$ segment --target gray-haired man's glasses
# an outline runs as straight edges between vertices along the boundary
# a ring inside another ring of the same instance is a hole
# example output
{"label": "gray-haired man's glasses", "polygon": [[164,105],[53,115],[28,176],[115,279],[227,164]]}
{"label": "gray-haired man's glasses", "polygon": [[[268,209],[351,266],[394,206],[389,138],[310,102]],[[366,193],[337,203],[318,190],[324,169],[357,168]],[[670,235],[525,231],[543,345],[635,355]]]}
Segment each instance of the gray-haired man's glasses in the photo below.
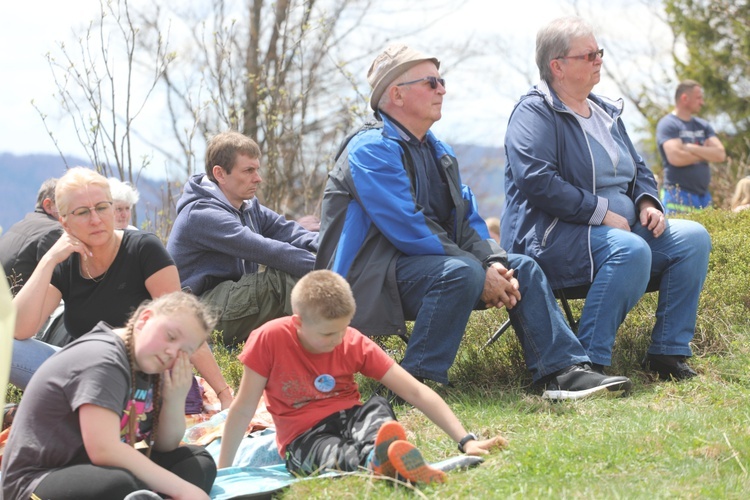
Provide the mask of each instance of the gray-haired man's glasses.
{"label": "gray-haired man's glasses", "polygon": [[424,81],[429,82],[430,87],[434,90],[438,88],[438,83],[445,89],[445,79],[432,76],[428,76],[423,78],[411,81],[400,83],[395,86],[403,86],[418,83]]}

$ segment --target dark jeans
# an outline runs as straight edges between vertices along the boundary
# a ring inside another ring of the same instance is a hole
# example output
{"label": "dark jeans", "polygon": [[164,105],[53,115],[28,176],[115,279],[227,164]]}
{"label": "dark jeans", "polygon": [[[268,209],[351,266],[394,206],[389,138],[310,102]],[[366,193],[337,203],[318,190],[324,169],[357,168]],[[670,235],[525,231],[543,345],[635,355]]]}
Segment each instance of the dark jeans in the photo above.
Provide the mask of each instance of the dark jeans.
{"label": "dark jeans", "polygon": [[385,398],[374,395],[365,404],[337,412],[314,425],[311,429],[302,434],[287,446],[285,456],[287,470],[296,475],[309,475],[325,469],[344,471],[355,471],[361,466],[365,466],[373,448],[377,433],[382,424],[388,421],[396,420],[394,412]]}
{"label": "dark jeans", "polygon": [[[103,467],[90,464],[80,464],[57,469],[48,474],[39,484],[33,494],[40,499],[69,500],[98,500],[102,499],[113,500],[120,500],[132,492],[149,488],[128,470],[115,467]],[[203,447],[189,445],[180,447],[169,452],[152,452],[150,459],[158,465],[209,493],[216,476],[216,465],[212,457]]]}

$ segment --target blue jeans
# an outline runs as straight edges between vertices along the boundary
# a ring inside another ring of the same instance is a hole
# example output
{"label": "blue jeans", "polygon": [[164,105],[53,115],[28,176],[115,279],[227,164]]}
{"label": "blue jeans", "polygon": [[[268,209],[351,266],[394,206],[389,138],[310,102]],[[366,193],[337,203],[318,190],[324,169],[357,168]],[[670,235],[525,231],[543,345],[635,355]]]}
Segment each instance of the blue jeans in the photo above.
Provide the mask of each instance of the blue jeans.
{"label": "blue jeans", "polygon": [[611,355],[616,333],[628,313],[643,295],[651,276],[660,276],[659,298],[649,353],[688,356],[692,354],[689,344],[694,334],[698,301],[706,275],[711,244],[710,237],[704,227],[696,222],[684,220],[668,220],[665,232],[658,239],[638,221],[629,232],[605,226],[591,226],[591,247],[595,270],[595,278],[587,295],[580,322],[578,336],[592,361],[607,366],[611,364]]}
{"label": "blue jeans", "polygon": [[31,338],[24,340],[13,340],[13,347],[11,367],[9,382],[24,391],[32,376],[42,364],[45,361],[61,348]]}
{"label": "blue jeans", "polygon": [[687,213],[703,209],[712,205],[712,195],[708,192],[702,195],[696,194],[677,187],[664,187],[661,191],[662,202],[666,210],[666,214]]}
{"label": "blue jeans", "polygon": [[[448,256],[401,256],[397,262],[396,275],[402,305],[406,318],[415,321],[407,349],[401,365],[414,376],[427,378],[442,383],[448,383],[447,373],[454,360],[472,309],[484,307],[480,300],[486,275],[481,263],[472,258]],[[539,266],[528,256],[510,254],[509,266],[516,270],[522,299],[509,313],[510,319],[523,348],[527,367],[531,371],[534,381],[573,364],[589,361],[578,340],[568,326],[557,305],[546,277]]]}

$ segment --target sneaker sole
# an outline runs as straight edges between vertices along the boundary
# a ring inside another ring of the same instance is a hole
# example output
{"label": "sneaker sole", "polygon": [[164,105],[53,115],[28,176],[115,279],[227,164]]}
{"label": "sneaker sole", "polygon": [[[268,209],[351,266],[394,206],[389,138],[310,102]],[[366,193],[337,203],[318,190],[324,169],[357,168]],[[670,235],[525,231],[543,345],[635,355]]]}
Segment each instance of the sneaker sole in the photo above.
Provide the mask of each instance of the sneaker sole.
{"label": "sneaker sole", "polygon": [[542,396],[543,399],[558,401],[569,400],[575,400],[593,397],[619,397],[628,393],[631,387],[631,383],[617,382],[601,385],[589,389],[576,391],[556,390],[545,390]]}
{"label": "sneaker sole", "polygon": [[374,450],[374,459],[372,463],[372,469],[374,473],[385,476],[396,477],[396,470],[390,460],[388,454],[388,449],[393,442],[400,440],[406,440],[406,434],[404,429],[399,422],[394,420],[383,423],[376,436]]}
{"label": "sneaker sole", "polygon": [[434,482],[443,483],[446,479],[446,473],[427,464],[418,449],[408,442],[403,440],[392,442],[388,450],[388,455],[391,462],[399,474],[411,482],[428,484]]}

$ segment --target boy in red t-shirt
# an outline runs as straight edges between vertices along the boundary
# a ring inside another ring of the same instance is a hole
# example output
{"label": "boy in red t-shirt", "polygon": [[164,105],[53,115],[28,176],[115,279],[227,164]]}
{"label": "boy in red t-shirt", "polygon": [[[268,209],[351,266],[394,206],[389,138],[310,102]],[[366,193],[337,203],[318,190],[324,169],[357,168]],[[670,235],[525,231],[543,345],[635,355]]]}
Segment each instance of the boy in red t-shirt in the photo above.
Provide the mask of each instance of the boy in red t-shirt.
{"label": "boy in red t-shirt", "polygon": [[219,461],[219,468],[231,466],[240,441],[265,389],[267,407],[276,426],[278,448],[290,473],[307,475],[326,468],[345,471],[367,468],[378,474],[394,477],[398,474],[413,482],[444,482],[445,473],[428,465],[415,447],[406,441],[406,435],[385,398],[374,396],[363,405],[353,375],[357,372],[375,379],[420,410],[459,444],[460,451],[473,455],[484,455],[492,448],[505,446],[508,442],[501,436],[479,441],[475,435],[467,433],[447,404],[432,390],[412,377],[371,340],[349,326],[355,311],[355,302],[347,280],[334,272],[321,270],[309,273],[298,282],[291,294],[293,316],[273,320],[252,332],[239,358],[245,366],[241,384],[226,420]]}

